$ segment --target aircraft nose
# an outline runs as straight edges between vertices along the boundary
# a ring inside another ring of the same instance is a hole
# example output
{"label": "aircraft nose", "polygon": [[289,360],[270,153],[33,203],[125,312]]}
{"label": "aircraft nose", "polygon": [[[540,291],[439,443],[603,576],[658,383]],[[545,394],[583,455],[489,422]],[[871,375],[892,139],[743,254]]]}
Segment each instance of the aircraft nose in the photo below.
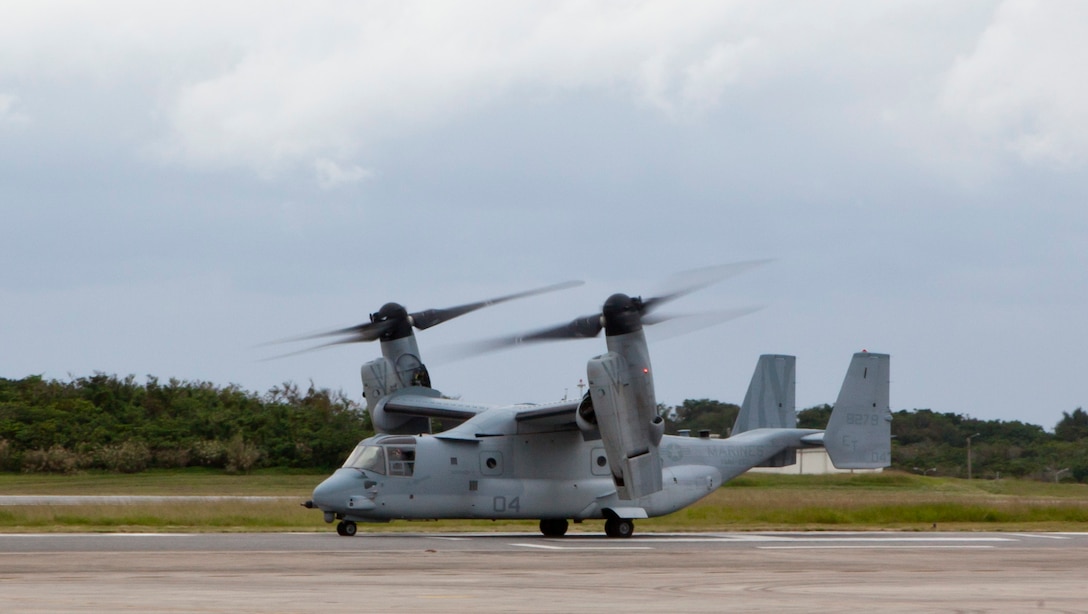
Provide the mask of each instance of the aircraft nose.
{"label": "aircraft nose", "polygon": [[348,501],[356,491],[361,491],[362,487],[359,474],[351,469],[338,469],[334,474],[327,478],[314,489],[312,499],[314,506],[324,510],[345,510],[348,506]]}

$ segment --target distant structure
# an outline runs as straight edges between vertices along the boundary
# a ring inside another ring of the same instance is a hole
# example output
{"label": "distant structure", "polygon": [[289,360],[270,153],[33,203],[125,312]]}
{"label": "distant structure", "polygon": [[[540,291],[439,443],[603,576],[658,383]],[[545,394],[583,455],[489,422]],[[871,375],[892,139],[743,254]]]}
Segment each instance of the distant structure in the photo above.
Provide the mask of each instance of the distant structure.
{"label": "distant structure", "polygon": [[762,473],[792,475],[812,475],[846,473],[867,473],[882,472],[883,468],[869,469],[836,469],[832,464],[825,448],[808,448],[796,450],[796,464],[780,467],[757,467],[749,470],[749,473]]}

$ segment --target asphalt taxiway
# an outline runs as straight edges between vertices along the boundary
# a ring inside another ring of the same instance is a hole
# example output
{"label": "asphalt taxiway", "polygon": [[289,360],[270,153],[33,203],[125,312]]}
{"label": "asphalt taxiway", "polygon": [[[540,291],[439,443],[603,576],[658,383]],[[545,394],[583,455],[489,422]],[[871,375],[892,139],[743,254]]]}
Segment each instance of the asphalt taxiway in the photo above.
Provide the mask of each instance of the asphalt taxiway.
{"label": "asphalt taxiway", "polygon": [[550,539],[531,533],[363,533],[347,539],[332,532],[315,534],[0,534],[0,611],[68,612],[131,611],[184,612],[551,612],[555,611],[648,612],[806,612],[879,610],[885,612],[1088,612],[1088,533],[747,533],[639,534],[623,541],[585,533]]}

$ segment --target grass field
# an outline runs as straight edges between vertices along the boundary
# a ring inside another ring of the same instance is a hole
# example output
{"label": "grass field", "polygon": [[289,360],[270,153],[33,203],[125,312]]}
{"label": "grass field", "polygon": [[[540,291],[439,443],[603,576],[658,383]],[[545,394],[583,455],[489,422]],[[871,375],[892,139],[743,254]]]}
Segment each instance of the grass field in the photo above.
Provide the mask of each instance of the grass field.
{"label": "grass field", "polygon": [[[695,505],[668,516],[636,522],[639,531],[838,530],[905,530],[1088,531],[1088,486],[1013,480],[959,480],[887,472],[880,474],[809,476],[748,475],[734,480]],[[129,475],[92,473],[73,475],[0,474],[0,495],[235,495],[274,497],[279,499],[253,502],[200,502],[100,505],[41,505],[0,507],[0,532],[199,531],[329,531],[319,512],[299,506],[326,474],[263,472],[242,476],[200,470],[154,471]],[[535,521],[451,521],[417,522],[396,521],[375,526],[380,531],[463,531],[535,529]],[[601,532],[601,522],[588,521],[582,525],[572,525],[572,531]]]}

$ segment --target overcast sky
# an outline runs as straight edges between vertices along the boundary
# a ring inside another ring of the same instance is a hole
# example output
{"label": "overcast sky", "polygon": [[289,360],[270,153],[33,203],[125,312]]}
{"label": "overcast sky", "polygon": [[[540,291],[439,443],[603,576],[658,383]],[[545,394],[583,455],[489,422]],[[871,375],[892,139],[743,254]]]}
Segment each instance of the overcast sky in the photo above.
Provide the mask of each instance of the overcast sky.
{"label": "overcast sky", "polygon": [[347,346],[271,361],[259,360],[282,349],[253,347],[266,340],[358,323],[389,300],[416,310],[454,305],[570,279],[586,280],[582,287],[480,311],[418,335],[435,387],[481,403],[544,402],[575,395],[588,358],[604,350],[603,339],[540,346],[444,364],[426,358],[446,345],[547,326],[593,312],[613,292],[653,295],[670,273],[712,264],[768,258],[774,262],[676,302],[676,312],[765,306],[752,315],[680,337],[649,331],[659,402],[677,404],[690,397],[740,402],[761,352],[798,356],[798,408],[833,402],[852,352],[864,349],[892,354],[892,405],[1053,426],[1063,413],[1088,404],[1088,78],[1088,4],[1079,1],[641,2],[0,2],[0,377],[80,378],[97,372],[237,384],[259,393],[287,380],[360,394],[359,365],[379,355],[377,344]]}

